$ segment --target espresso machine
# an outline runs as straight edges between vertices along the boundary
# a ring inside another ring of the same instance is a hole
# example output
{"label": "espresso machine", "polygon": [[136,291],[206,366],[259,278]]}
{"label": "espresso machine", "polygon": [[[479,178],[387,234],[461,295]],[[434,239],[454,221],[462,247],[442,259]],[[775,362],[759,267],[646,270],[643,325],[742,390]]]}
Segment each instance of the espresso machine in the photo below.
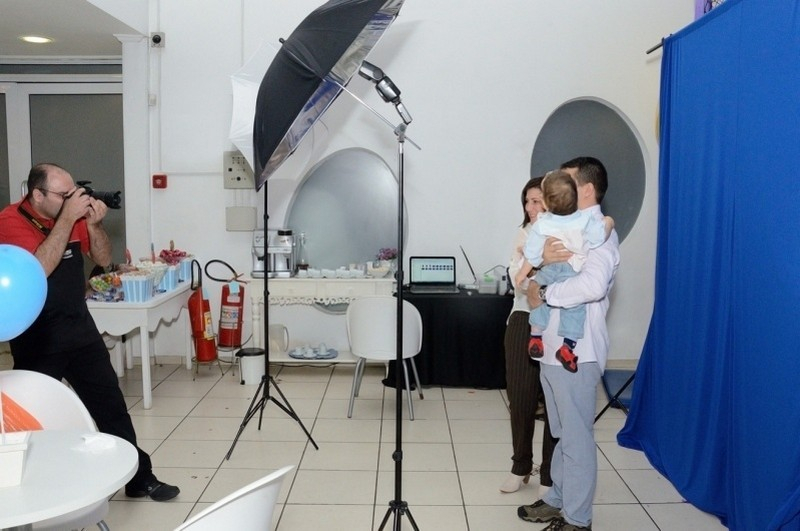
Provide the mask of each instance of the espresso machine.
{"label": "espresso machine", "polygon": [[296,268],[294,237],[291,229],[279,229],[274,231],[269,231],[269,244],[267,248],[267,274],[269,278],[288,278],[292,276]]}
{"label": "espresso machine", "polygon": [[252,257],[252,265],[251,278],[264,278],[265,272],[265,235],[263,229],[260,229],[253,232]]}

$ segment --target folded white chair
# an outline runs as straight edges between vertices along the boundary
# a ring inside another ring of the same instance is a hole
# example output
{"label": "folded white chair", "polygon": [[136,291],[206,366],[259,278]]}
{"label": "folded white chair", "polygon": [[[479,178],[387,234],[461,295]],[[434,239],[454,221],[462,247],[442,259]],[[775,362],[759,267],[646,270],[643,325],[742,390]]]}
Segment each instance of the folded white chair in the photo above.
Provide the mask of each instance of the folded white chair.
{"label": "folded white chair", "polygon": [[272,517],[284,477],[295,467],[286,466],[246,486],[223,498],[191,518],[178,527],[173,531],[216,531],[228,529],[242,531],[265,531],[272,528]]}

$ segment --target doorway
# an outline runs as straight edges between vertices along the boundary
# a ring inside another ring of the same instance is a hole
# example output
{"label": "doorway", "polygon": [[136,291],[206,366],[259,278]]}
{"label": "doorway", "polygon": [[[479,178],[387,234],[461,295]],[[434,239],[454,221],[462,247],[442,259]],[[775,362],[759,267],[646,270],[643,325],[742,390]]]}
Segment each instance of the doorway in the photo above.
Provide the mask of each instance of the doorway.
{"label": "doorway", "polygon": [[[121,83],[11,83],[5,85],[5,110],[8,120],[7,132],[0,130],[0,144],[8,152],[6,182],[8,195],[2,206],[20,199],[27,171],[33,164],[40,162],[54,162],[67,169],[76,181],[91,181],[91,188],[98,191],[122,192],[124,198],[124,164]],[[112,259],[116,264],[125,260],[125,209],[110,210],[103,223],[112,243]],[[94,266],[87,261],[87,272]]]}

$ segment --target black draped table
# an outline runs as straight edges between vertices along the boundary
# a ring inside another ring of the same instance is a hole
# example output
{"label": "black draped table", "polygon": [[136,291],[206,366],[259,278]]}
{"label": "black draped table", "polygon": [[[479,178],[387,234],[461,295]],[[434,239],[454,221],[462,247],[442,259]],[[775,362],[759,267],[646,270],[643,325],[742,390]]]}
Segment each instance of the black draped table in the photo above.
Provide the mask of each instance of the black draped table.
{"label": "black draped table", "polygon": [[[425,386],[433,385],[495,389],[505,388],[504,332],[514,297],[463,292],[456,294],[414,294],[404,291],[404,299],[412,303],[420,312],[423,324],[422,350],[415,358],[421,383]],[[386,383],[393,386],[395,381],[395,362],[391,362]]]}

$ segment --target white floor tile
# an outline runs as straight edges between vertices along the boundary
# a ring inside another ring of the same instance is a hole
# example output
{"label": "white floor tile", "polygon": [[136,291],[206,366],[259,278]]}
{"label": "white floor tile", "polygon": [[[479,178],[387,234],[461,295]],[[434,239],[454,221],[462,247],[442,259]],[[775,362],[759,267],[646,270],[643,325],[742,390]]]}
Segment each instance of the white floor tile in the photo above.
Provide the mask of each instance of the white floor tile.
{"label": "white floor tile", "polygon": [[726,529],[720,522],[717,517],[701,511],[687,503],[671,503],[669,504],[645,504],[643,507],[653,519],[658,527],[662,531],[682,531],[688,529],[695,531],[721,531]]}
{"label": "white floor tile", "polygon": [[317,442],[368,442],[376,444],[380,441],[381,420],[335,419],[318,419],[315,423],[312,431],[312,435]]}
{"label": "white floor tile", "polygon": [[319,450],[310,450],[305,453],[300,466],[300,470],[337,470],[341,471],[352,470],[375,471],[378,460],[378,446],[374,443],[344,442],[319,442]]}
{"label": "white floor tile", "polygon": [[[403,443],[402,470],[407,471],[456,471],[456,466],[452,444],[446,443]],[[380,471],[395,470],[395,462],[392,457],[396,447],[396,442],[382,442],[380,448]]]}
{"label": "white floor tile", "polygon": [[619,474],[640,503],[676,503],[685,501],[671,483],[664,478],[661,474],[654,470],[618,470]]}
{"label": "white floor tile", "polygon": [[287,499],[287,504],[324,505],[365,505],[374,503],[376,471],[332,471],[304,470],[300,469],[297,473],[294,484]]}
{"label": "white floor tile", "polygon": [[[403,499],[411,505],[464,505],[457,472],[432,472],[402,471]],[[378,475],[378,483],[377,498],[379,504],[382,499],[387,501],[394,499],[395,489],[395,472],[391,471],[380,471]]]}
{"label": "white floor tile", "polygon": [[299,504],[286,504],[275,531],[319,530],[334,531],[369,531],[373,528],[371,524],[374,506],[370,503],[361,505]]}

